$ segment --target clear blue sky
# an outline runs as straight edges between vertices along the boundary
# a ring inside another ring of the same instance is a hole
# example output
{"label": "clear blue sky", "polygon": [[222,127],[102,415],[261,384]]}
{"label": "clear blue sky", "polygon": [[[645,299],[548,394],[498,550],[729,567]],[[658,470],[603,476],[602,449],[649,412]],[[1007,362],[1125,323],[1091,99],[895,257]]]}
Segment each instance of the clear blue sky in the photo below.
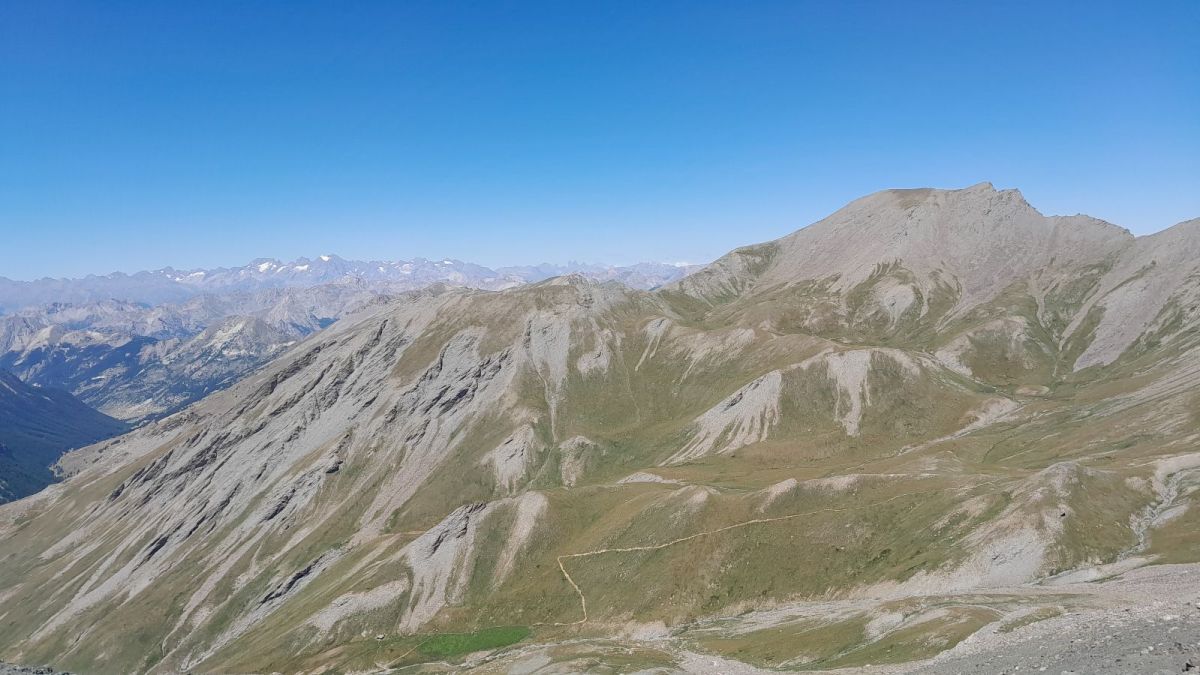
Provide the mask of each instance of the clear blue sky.
{"label": "clear blue sky", "polygon": [[708,260],[735,246],[773,238],[817,220],[855,197],[887,187],[959,187],[985,180],[1019,189],[1046,214],[1086,212],[1145,234],[1200,214],[1200,2],[544,2],[76,2],[0,0],[0,276],[28,278],[150,268],[241,264],[256,256],[292,257],[330,252],[361,258],[453,257],[493,265],[550,261]]}

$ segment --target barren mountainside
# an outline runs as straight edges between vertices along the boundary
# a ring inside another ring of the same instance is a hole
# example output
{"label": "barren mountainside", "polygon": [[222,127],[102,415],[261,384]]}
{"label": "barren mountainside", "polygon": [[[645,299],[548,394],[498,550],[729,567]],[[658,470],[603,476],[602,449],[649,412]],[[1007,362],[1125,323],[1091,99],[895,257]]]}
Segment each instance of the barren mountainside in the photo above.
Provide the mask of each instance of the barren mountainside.
{"label": "barren mountainside", "polygon": [[[772,668],[830,668],[926,658],[981,629],[1054,616],[1084,602],[1067,590],[1025,596],[1012,589],[1039,580],[1049,585],[1154,563],[1200,560],[1200,375],[1200,220],[1142,238],[1091,217],[1043,217],[1016,192],[984,184],[961,190],[896,190],[871,195],[783,239],[736,250],[695,274],[653,292],[570,276],[496,292],[438,286],[369,306],[298,343],[239,383],[132,433],[71,453],[60,462],[69,480],[0,509],[0,661],[50,664],[84,672],[361,672],[405,665],[449,669],[684,668],[699,656]],[[527,648],[490,657],[479,654],[520,639]]]}
{"label": "barren mountainside", "polygon": [[593,279],[617,281],[636,288],[652,288],[682,277],[698,266],[645,263],[624,267],[578,263],[492,269],[455,260],[351,261],[329,255],[286,262],[260,258],[243,267],[185,271],[168,268],[151,272],[18,282],[0,278],[0,366],[37,385],[67,390],[106,413],[135,423],[162,417],[236,381],[279,354],[285,348],[360,307],[398,293],[439,285],[497,290],[543,280],[572,270]]}

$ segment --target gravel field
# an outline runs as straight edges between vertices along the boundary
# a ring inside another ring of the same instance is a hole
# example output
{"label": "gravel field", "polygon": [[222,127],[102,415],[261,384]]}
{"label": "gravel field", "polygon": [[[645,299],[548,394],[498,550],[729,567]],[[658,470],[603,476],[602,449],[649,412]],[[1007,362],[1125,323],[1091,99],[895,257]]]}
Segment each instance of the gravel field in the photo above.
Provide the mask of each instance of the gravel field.
{"label": "gravel field", "polygon": [[[1136,569],[1103,582],[1058,584],[1052,590],[1088,595],[1094,606],[1001,632],[995,624],[975,634],[951,649],[928,661],[822,672],[843,675],[858,673],[878,675],[1015,675],[1029,673],[1049,673],[1053,675],[1126,675],[1192,673],[1200,675],[1200,564],[1152,566]],[[777,673],[711,655],[679,652],[678,673]],[[0,663],[0,675],[67,675],[46,667],[18,666]],[[520,662],[515,656],[492,663],[487,672],[507,672]],[[617,672],[599,662],[580,669],[587,672]],[[534,671],[560,673],[566,664],[549,665],[548,669]]]}
{"label": "gravel field", "polygon": [[1200,565],[1164,565],[1138,569],[1106,582],[1063,586],[1064,590],[1089,590],[1107,601],[1101,609],[1076,612],[1038,622],[1007,633],[984,630],[930,661],[873,671],[879,673],[918,673],[934,675],[1022,673],[1087,674],[1200,673]]}
{"label": "gravel field", "polygon": [[0,663],[0,675],[71,675],[62,671],[58,671],[48,667],[22,666]]}

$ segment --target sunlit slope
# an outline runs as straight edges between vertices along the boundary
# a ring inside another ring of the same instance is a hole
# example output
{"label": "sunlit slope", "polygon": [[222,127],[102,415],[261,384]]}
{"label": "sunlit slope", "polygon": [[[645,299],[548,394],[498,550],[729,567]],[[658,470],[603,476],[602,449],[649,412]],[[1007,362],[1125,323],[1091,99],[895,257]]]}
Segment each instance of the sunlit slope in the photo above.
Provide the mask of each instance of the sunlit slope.
{"label": "sunlit slope", "polygon": [[[1043,219],[1016,194],[979,186],[966,190],[881,192],[778,242],[741,250],[657,294],[568,277],[498,293],[438,290],[415,294],[335,324],[235,386],[133,434],[71,454],[62,464],[74,478],[0,512],[0,658],[100,672],[234,672],[382,666],[458,657],[455,645],[495,647],[496,641],[660,634],[675,625],[811,600],[909,597],[1014,585],[1078,568],[1123,561],[1198,559],[1199,526],[1189,509],[1200,464],[1200,358],[1195,327],[1197,274],[1178,272],[1196,229],[1184,223],[1148,243],[1091,218]],[[963,625],[985,624],[989,613],[967,613]],[[742,653],[715,638],[700,648]],[[874,238],[901,238],[872,250]]]}

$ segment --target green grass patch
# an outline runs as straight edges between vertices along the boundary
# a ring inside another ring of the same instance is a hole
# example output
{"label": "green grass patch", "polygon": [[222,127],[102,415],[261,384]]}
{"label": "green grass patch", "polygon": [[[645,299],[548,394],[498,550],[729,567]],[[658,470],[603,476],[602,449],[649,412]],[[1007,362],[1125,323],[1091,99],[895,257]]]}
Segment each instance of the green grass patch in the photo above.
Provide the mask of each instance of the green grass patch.
{"label": "green grass patch", "polygon": [[531,634],[530,628],[523,626],[510,626],[489,628],[470,633],[442,634],[431,637],[420,645],[419,651],[428,656],[443,658],[507,646],[522,641]]}

